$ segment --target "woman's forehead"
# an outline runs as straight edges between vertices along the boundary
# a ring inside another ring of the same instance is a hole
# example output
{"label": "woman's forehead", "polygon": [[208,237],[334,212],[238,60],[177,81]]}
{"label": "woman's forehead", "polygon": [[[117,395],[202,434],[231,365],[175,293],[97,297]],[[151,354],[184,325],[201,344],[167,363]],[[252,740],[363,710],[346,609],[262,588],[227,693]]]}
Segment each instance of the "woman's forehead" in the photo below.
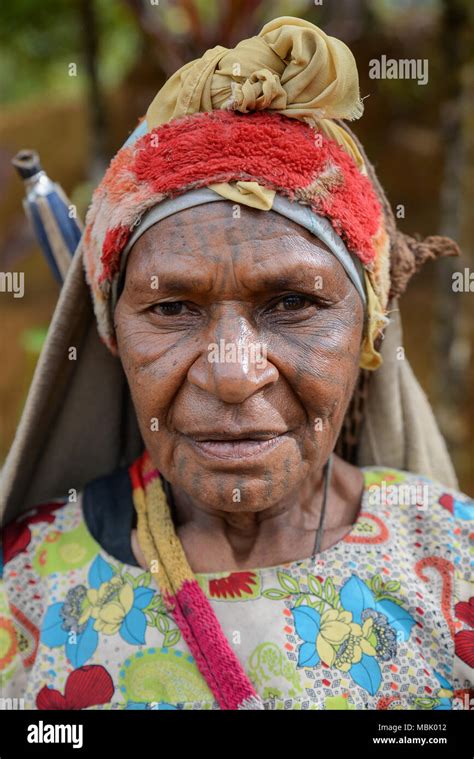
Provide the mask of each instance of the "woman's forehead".
{"label": "woman's forehead", "polygon": [[312,276],[315,269],[322,269],[328,274],[347,277],[343,267],[324,242],[300,225],[273,211],[263,211],[227,202],[221,202],[189,208],[162,220],[145,231],[132,248],[127,263],[127,270],[145,274],[158,266],[161,271],[184,271],[194,264],[205,270],[230,262],[244,268],[247,276],[253,275],[259,279],[276,276],[279,270],[283,276],[290,270],[299,265],[301,277]]}

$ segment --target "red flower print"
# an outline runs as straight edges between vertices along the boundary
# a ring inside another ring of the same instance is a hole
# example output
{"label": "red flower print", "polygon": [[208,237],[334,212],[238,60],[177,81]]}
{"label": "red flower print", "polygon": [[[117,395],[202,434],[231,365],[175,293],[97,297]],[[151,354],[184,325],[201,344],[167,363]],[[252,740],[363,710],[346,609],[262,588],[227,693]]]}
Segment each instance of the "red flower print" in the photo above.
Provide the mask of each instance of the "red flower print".
{"label": "red flower print", "polygon": [[474,667],[474,630],[465,630],[456,633],[455,638],[455,652],[458,657],[470,667]]}
{"label": "red flower print", "polygon": [[48,503],[37,506],[25,515],[6,526],[3,530],[3,561],[5,565],[21,552],[25,551],[29,544],[31,539],[31,533],[29,525],[36,523],[43,522],[52,523],[55,519],[53,512],[63,506],[65,502],[56,503]]}
{"label": "red flower print", "polygon": [[465,623],[474,629],[474,595],[467,601],[458,602],[455,606],[455,614],[457,618]]}
{"label": "red flower print", "polygon": [[242,572],[235,572],[231,573],[226,577],[213,579],[209,581],[209,588],[210,596],[217,598],[240,597],[242,593],[251,593],[253,588],[251,587],[257,584],[257,579],[255,573],[247,571]]}
{"label": "red flower print", "polygon": [[71,672],[66,681],[64,696],[57,690],[44,686],[37,695],[36,705],[39,710],[80,710],[109,702],[113,696],[114,688],[112,678],[105,668],[99,665],[86,665]]}
{"label": "red flower print", "polygon": [[[462,630],[456,633],[454,638],[455,644],[455,652],[458,657],[470,667],[474,667],[474,628],[472,630]],[[455,606],[455,614],[457,618],[472,628],[474,627],[474,595],[467,601],[458,602]]]}

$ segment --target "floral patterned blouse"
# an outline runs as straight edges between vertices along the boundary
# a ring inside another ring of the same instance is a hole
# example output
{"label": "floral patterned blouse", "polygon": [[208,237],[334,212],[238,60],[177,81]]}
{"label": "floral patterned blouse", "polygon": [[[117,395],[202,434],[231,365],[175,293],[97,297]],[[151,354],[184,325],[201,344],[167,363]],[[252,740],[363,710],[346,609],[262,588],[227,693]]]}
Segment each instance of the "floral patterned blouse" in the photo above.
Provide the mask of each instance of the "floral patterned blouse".
{"label": "floral patterned blouse", "polygon": [[[474,501],[429,479],[398,470],[364,467],[365,486],[360,513],[347,536],[317,556],[278,566],[241,571],[195,574],[266,709],[463,709],[474,687],[474,587],[468,540],[473,537]],[[136,565],[129,545],[121,546],[117,530],[129,539],[133,504],[124,499],[123,478],[98,485],[85,505],[85,490],[73,501],[63,499],[37,506],[3,530],[3,560],[0,584],[0,696],[21,699],[26,709],[219,709],[172,617],[168,614],[149,574]],[[115,519],[99,518],[107,512],[107,498]]]}

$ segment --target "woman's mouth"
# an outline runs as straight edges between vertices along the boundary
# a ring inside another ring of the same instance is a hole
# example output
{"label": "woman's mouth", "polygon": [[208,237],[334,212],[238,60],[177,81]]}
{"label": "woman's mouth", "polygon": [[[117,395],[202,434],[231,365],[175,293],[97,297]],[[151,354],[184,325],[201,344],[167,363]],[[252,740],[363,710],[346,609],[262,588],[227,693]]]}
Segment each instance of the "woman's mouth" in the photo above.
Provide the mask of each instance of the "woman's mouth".
{"label": "woman's mouth", "polygon": [[274,449],[284,441],[287,437],[287,433],[279,433],[256,437],[240,437],[236,438],[228,437],[223,437],[219,439],[197,439],[189,438],[194,448],[205,457],[209,458],[225,460],[234,460],[254,458],[265,454]]}

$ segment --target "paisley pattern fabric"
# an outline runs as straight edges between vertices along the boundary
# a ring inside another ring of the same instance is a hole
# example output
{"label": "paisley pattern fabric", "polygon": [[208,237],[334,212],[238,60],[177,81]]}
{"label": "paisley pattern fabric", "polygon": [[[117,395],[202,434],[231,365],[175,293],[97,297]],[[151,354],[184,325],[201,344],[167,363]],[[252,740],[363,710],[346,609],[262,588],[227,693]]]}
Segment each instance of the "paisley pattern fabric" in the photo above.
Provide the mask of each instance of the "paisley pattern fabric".
{"label": "paisley pattern fabric", "polygon": [[[396,470],[364,468],[365,488],[359,516],[346,537],[315,557],[281,565],[240,571],[195,574],[244,670],[268,709],[465,709],[474,687],[474,584],[469,543],[473,536],[474,501],[423,477]],[[119,560],[98,544],[87,527],[80,494],[75,502],[62,499],[38,506],[4,529],[2,573],[0,584],[0,692],[3,697],[22,698],[26,709],[219,709],[149,573]]]}

